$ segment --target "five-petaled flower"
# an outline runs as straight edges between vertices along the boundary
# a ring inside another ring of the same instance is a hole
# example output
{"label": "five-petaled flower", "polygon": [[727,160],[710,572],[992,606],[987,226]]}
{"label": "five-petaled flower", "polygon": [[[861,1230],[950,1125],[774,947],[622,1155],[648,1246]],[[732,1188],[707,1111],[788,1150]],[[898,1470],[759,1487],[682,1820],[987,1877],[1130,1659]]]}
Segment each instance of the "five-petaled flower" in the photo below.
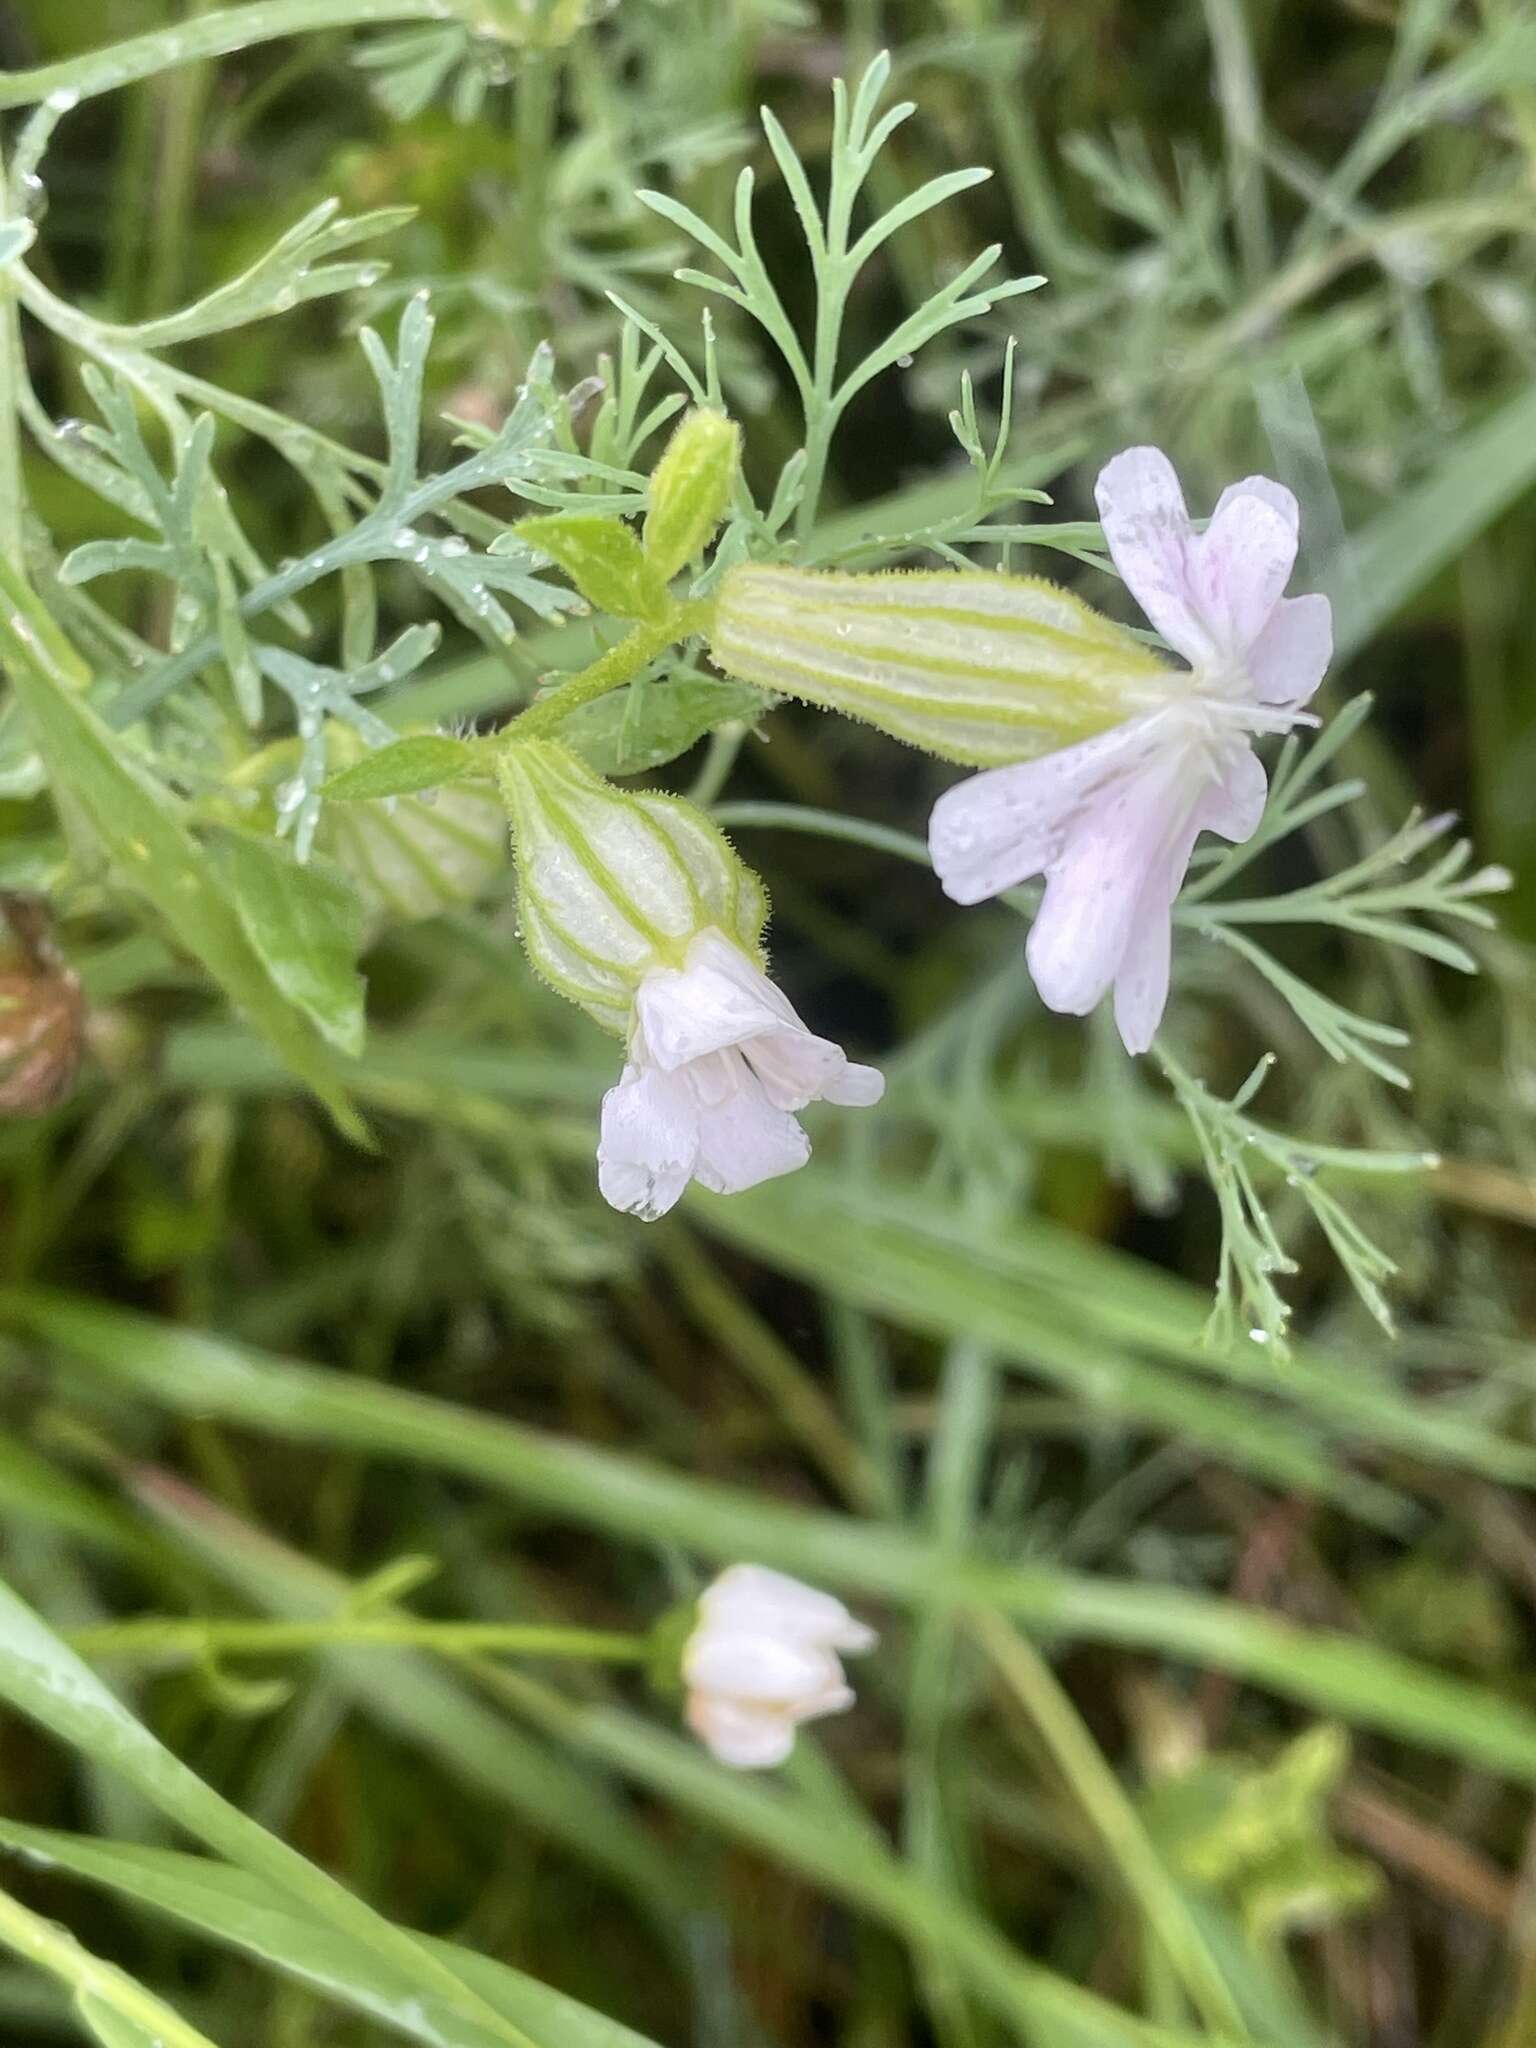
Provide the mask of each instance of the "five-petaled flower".
{"label": "five-petaled flower", "polygon": [[600,1191],[613,1206],[651,1221],[673,1207],[692,1178],[716,1192],[734,1193],[805,1164],[811,1146],[794,1113],[817,1099],[861,1107],[879,1100],[885,1083],[877,1069],[850,1062],[836,1044],[811,1033],[779,990],[739,945],[715,927],[693,937],[681,966],[655,965],[636,990],[627,1058],[620,1081],[604,1095],[598,1161]]}
{"label": "five-petaled flower", "polygon": [[1332,653],[1331,610],[1325,596],[1283,597],[1298,551],[1299,514],[1294,495],[1267,477],[1250,477],[1225,489],[1205,533],[1195,533],[1173,466],[1159,450],[1137,447],[1114,458],[1100,473],[1096,492],[1108,548],[1125,582],[1162,638],[1190,663],[1187,671],[1169,671],[1155,702],[1117,726],[1066,749],[978,774],[940,797],[930,821],[930,855],[944,889],[956,902],[975,903],[1043,874],[1046,889],[1026,947],[1031,972],[1042,1001],[1057,1011],[1086,1015],[1113,986],[1116,1022],[1128,1051],[1145,1052],[1161,1020],[1169,989],[1172,908],[1200,831],[1209,829],[1237,844],[1252,836],[1263,812],[1268,783],[1250,743],[1255,735],[1290,730],[1322,679]]}
{"label": "five-petaled flower", "polygon": [[735,1193],[805,1164],[811,1147],[794,1114],[818,1098],[847,1105],[871,1105],[884,1090],[878,1071],[849,1062],[837,1045],[812,1034],[762,969],[762,933],[768,908],[762,885],[710,820],[683,800],[656,791],[618,791],[557,742],[533,738],[503,748],[496,771],[512,819],[523,943],[539,975],[626,1042],[622,1078],[604,1098],[598,1154],[600,1191],[613,1206],[652,1221],[675,1205],[692,1178],[716,1192]]}
{"label": "five-petaled flower", "polygon": [[740,1563],[727,1569],[699,1598],[697,1623],[682,1652],[682,1675],[688,1692],[687,1723],[719,1760],[740,1769],[762,1769],[780,1764],[790,1755],[799,1723],[846,1710],[855,1702],[838,1654],[869,1651],[878,1637],[834,1597],[766,1567]]}

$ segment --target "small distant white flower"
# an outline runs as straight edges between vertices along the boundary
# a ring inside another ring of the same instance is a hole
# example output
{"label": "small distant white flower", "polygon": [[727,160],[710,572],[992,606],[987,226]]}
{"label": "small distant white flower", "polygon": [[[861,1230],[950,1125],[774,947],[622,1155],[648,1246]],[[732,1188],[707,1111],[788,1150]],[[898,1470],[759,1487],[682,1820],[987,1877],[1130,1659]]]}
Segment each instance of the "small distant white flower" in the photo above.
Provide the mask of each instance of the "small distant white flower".
{"label": "small distant white flower", "polygon": [[652,1221],[672,1208],[692,1178],[718,1193],[737,1192],[805,1164],[811,1146],[794,1113],[816,1099],[863,1107],[879,1100],[885,1083],[877,1070],[850,1062],[837,1045],[810,1032],[789,1003],[737,942],[712,927],[691,939],[681,968],[658,965],[644,975],[635,993],[627,1059],[620,1081],[604,1098],[598,1159],[600,1191],[613,1206]]}
{"label": "small distant white flower", "polygon": [[744,1770],[780,1765],[790,1755],[799,1723],[844,1711],[855,1702],[837,1652],[868,1652],[878,1641],[875,1632],[855,1619],[838,1599],[757,1564],[729,1567],[699,1598],[699,1622],[682,1650],[682,1674],[688,1690],[687,1723],[721,1762]]}
{"label": "small distant white flower", "polygon": [[1146,1051],[1161,1019],[1169,988],[1172,909],[1199,833],[1209,829],[1238,844],[1256,830],[1266,799],[1266,775],[1250,744],[1256,734],[1289,731],[1323,678],[1332,652],[1331,608],[1324,595],[1282,596],[1298,551],[1299,513],[1294,495],[1268,477],[1250,477],[1224,490],[1206,532],[1196,535],[1172,463],[1156,448],[1135,448],[1116,457],[1101,471],[1096,492],[1107,544],[1120,574],[1159,633],[1191,666],[1169,673],[1161,701],[1115,728],[1049,755],[984,772],[948,791],[935,806],[930,825],[930,857],[946,893],[961,903],[976,903],[1042,874],[1047,885],[1026,949],[1041,1000],[1057,1011],[1086,1015],[1113,986],[1117,1025],[1129,1052]]}

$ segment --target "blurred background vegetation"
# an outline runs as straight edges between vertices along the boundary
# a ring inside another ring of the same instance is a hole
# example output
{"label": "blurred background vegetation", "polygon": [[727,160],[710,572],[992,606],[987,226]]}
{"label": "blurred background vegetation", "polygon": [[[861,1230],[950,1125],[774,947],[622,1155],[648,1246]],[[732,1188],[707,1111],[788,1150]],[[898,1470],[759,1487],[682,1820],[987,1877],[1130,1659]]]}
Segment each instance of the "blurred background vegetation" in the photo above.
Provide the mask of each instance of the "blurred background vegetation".
{"label": "blurred background vegetation", "polygon": [[[837,1588],[884,1631],[855,1714],[805,1747],[782,1794],[728,1783],[672,1739],[638,1679],[353,1647],[300,1658],[102,1654],[131,1707],[195,1772],[401,1923],[491,1953],[662,2043],[1089,2044],[1152,2039],[1514,2048],[1535,2040],[1536,1289],[1536,686],[1536,24],[1523,0],[849,0],[623,0],[532,59],[437,28],[302,34],[86,101],[58,129],[33,271],[101,321],[150,321],[239,271],[313,203],[409,208],[373,284],[171,352],[183,369],[377,456],[378,408],[354,331],[433,289],[432,411],[496,426],[545,337],[569,386],[620,347],[613,291],[696,356],[698,296],[671,273],[697,256],[634,192],[657,187],[725,227],[738,166],[757,167],[762,247],[794,315],[808,305],[791,208],[757,121],[768,104],[816,176],[829,141],[830,82],[890,48],[896,91],[919,105],[876,169],[879,204],[960,165],[997,173],[889,244],[850,302],[852,338],[869,346],[985,243],[1048,280],[865,390],[834,450],[822,544],[908,557],[970,501],[948,421],[965,370],[995,422],[1006,344],[1017,338],[1009,476],[1082,519],[1097,462],[1137,438],[1168,447],[1199,504],[1252,468],[1285,477],[1303,501],[1303,589],[1327,583],[1344,627],[1330,705],[1375,693],[1344,760],[1366,797],[1279,850],[1267,886],[1295,886],[1379,843],[1413,804],[1461,813],[1480,855],[1516,874],[1473,977],[1318,929],[1281,935],[1281,956],[1341,1004],[1411,1025],[1411,1095],[1315,1046],[1262,977],[1186,930],[1174,1026],[1182,1057],[1224,1096],[1273,1048],[1258,1115],[1319,1145],[1434,1149],[1437,1168],[1346,1194],[1397,1266],[1390,1341],[1346,1285],[1301,1187],[1272,1189],[1301,1339],[1292,1358],[1200,1343],[1220,1232],[1191,1128],[1154,1078],[1032,1000],[1011,912],[955,913],[923,870],[882,850],[742,822],[737,841],[773,884],[775,971],[807,1018],[893,1077],[875,1133],[824,1133],[806,1174],[643,1230],[597,1201],[590,1145],[610,1048],[530,981],[498,827],[450,861],[416,806],[375,827],[414,842],[367,954],[371,1035],[356,1085],[377,1149],[350,1146],[159,939],[76,897],[53,935],[84,984],[84,1060],[60,1102],[0,1125],[0,1537],[6,1578],[66,1636],[135,1615],[314,1617],[402,1558],[431,1560],[371,1590],[426,1617],[643,1626],[729,1558],[754,1554]],[[389,2024],[141,1909],[123,1898],[13,1865],[6,1880],[232,2048],[364,2048]],[[760,740],[730,732],[662,771],[668,786],[921,828],[945,771],[854,726],[781,709]],[[8,1720],[0,1734],[0,1822],[162,1845],[166,1822],[114,1774]],[[492,723],[598,646],[592,626],[528,627],[509,649],[450,634],[392,716]],[[175,0],[0,0],[0,59],[20,70],[212,10]],[[315,502],[266,440],[224,431],[219,471],[263,556],[299,555],[323,534]],[[719,360],[760,500],[797,441],[783,369],[724,309]],[[75,2037],[65,1998],[20,1965],[0,1971],[0,2034],[18,2044]],[[30,488],[61,550],[103,535],[101,501],[38,457]],[[1120,2033],[1025,1992],[1021,1956],[1172,2033]],[[91,411],[75,357],[29,326],[31,381],[55,419]],[[147,577],[114,584],[119,617],[154,647],[172,623]],[[33,872],[36,804],[0,805],[11,887]],[[1118,594],[1092,566],[1014,552],[1112,607]],[[403,571],[380,584],[391,631],[431,613]],[[20,931],[0,992],[32,1003],[41,966]]]}

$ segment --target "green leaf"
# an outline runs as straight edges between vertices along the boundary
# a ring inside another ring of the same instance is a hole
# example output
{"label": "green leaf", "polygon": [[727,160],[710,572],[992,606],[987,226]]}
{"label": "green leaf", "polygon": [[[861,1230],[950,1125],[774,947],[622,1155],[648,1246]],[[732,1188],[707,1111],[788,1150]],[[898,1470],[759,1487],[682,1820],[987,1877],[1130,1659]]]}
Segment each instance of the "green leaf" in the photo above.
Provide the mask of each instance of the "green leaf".
{"label": "green leaf", "polygon": [[320,791],[327,801],[352,801],[393,797],[435,788],[474,773],[480,757],[477,749],[469,742],[442,735],[422,734],[405,738],[367,754],[330,777]]}
{"label": "green leaf", "polygon": [[551,558],[592,605],[617,617],[654,621],[665,616],[671,602],[664,580],[647,557],[633,531],[618,519],[586,514],[552,514],[522,519],[513,530],[516,537]]}
{"label": "green leaf", "polygon": [[670,681],[639,683],[606,695],[571,712],[561,723],[558,735],[598,772],[608,776],[637,774],[665,764],[695,745],[707,733],[728,722],[757,723],[773,701],[754,687],[729,680],[681,675]]}
{"label": "green leaf", "polygon": [[346,1134],[365,1141],[366,1130],[348,1101],[342,1073],[314,1020],[274,979],[227,888],[187,826],[177,800],[140,765],[61,676],[23,617],[0,613],[0,654],[30,721],[53,788],[83,813],[109,856],[117,883],[149,905],[181,946],[197,958],[231,1001],[274,1046],[289,1067],[320,1097]]}
{"label": "green leaf", "polygon": [[[578,1740],[706,1823],[726,1830],[890,1925],[919,1951],[942,1953],[1025,2041],[1072,2044],[1072,2048],[1196,2048],[1197,2036],[1180,2029],[1159,2027],[1021,1955],[990,1923],[955,1898],[922,1882],[875,1837],[828,1818],[805,1798],[715,1764],[690,1745],[615,1711],[595,1709],[580,1717]],[[1232,2035],[1201,2033],[1200,2048],[1236,2048]]]}
{"label": "green leaf", "polygon": [[364,1945],[382,1964],[414,1975],[422,1992],[437,1988],[454,2023],[442,2029],[440,2048],[486,2048],[487,2033],[506,2048],[528,2048],[527,2036],[500,2018],[410,1935],[396,1928],[306,1858],[240,1812],[171,1753],[9,1587],[0,1582],[0,1698],[87,1758],[123,1777],[166,1816],[217,1853],[276,1886],[296,1910]]}
{"label": "green leaf", "polygon": [[669,580],[701,554],[724,517],[739,455],[740,432],[734,423],[709,408],[690,413],[677,428],[649,481],[649,507],[643,529],[644,552],[662,579]]}
{"label": "green leaf", "polygon": [[[676,1932],[677,1914],[699,1909],[700,1901],[686,1892],[676,1859],[665,1858],[626,1811],[612,1789],[485,1704],[459,1674],[416,1651],[367,1647],[327,1651],[323,1660],[341,1692],[393,1736],[420,1750],[481,1801],[490,1799],[602,1872],[671,1934]],[[264,1613],[295,1621],[327,1619],[356,1606],[359,1588],[174,1480],[147,1472],[134,1485],[138,1497],[204,1568],[210,1567]],[[389,1590],[370,1585],[369,1614],[377,1619],[389,1615]]]}
{"label": "green leaf", "polygon": [[90,1992],[81,1992],[75,2000],[75,2010],[103,2048],[163,2048],[163,2041],[145,2025]]}
{"label": "green leaf", "polygon": [[[28,1861],[112,1890],[136,1905],[170,1916],[211,1939],[247,1953],[423,2044],[438,2044],[446,2037],[438,2024],[439,1999],[423,1993],[411,1974],[382,1963],[371,1952],[309,1916],[297,1914],[281,1892],[263,1880],[209,1858],[122,1842],[107,1842],[0,1820],[0,1843]],[[423,1938],[423,1945],[502,2014],[534,2038],[566,2048],[650,2048],[644,2037],[517,1970],[451,1943]]]}
{"label": "green leaf", "polygon": [[307,1016],[330,1044],[349,1056],[361,1051],[366,1032],[365,983],[355,964],[362,945],[364,913],[359,897],[338,872],[316,862],[301,866],[281,845],[256,834],[223,827],[208,843],[215,870],[222,876],[242,925],[276,988]]}
{"label": "green leaf", "polygon": [[1410,487],[1395,494],[1390,504],[1344,549],[1322,584],[1334,603],[1336,659],[1343,660],[1368,642],[1383,625],[1445,568],[1536,479],[1536,389],[1523,388],[1501,408],[1457,435],[1435,466]]}

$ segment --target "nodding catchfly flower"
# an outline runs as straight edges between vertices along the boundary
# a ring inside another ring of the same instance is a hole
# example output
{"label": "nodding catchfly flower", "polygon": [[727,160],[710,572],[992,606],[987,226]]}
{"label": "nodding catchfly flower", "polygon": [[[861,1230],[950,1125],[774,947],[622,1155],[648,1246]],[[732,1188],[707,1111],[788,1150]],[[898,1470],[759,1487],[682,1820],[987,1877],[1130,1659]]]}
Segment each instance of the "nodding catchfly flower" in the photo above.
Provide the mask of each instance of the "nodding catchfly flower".
{"label": "nodding catchfly flower", "polygon": [[799,1723],[847,1710],[854,1702],[838,1653],[865,1653],[879,1638],[834,1597],[766,1567],[742,1563],[728,1568],[698,1599],[697,1622],[682,1651],[682,1675],[687,1691],[687,1724],[720,1761],[739,1769],[769,1769],[789,1758]]}
{"label": "nodding catchfly flower", "polygon": [[1134,448],[1108,462],[1095,487],[1107,545],[1123,579],[1162,638],[1190,664],[1186,670],[1162,669],[1155,698],[1113,728],[1044,756],[990,769],[951,789],[935,805],[930,824],[930,857],[947,895],[972,904],[1043,874],[1045,892],[1026,945],[1030,970],[1042,1000],[1055,1011],[1086,1015],[1113,986],[1116,1022],[1133,1055],[1150,1047],[1169,992],[1172,911],[1199,833],[1208,829],[1237,844],[1252,836],[1264,811],[1268,783],[1251,741],[1311,720],[1303,709],[1324,676],[1332,651],[1331,607],[1325,595],[1283,596],[1298,550],[1299,512],[1292,492],[1266,477],[1252,476],[1225,489],[1203,534],[1194,530],[1173,465],[1158,449]]}
{"label": "nodding catchfly flower", "polygon": [[498,779],[511,816],[523,941],[534,968],[549,984],[626,1042],[626,1058],[619,1081],[604,1097],[597,1159],[600,1190],[614,1207],[652,1221],[674,1206],[692,1178],[717,1193],[737,1192],[805,1164],[811,1147],[794,1114],[817,1099],[863,1106],[879,1100],[885,1083],[876,1069],[851,1063],[837,1045],[812,1033],[764,972],[761,938],[767,915],[766,892],[713,823],[694,807],[668,794],[619,791],[558,742],[530,738],[509,743],[498,755]]}

